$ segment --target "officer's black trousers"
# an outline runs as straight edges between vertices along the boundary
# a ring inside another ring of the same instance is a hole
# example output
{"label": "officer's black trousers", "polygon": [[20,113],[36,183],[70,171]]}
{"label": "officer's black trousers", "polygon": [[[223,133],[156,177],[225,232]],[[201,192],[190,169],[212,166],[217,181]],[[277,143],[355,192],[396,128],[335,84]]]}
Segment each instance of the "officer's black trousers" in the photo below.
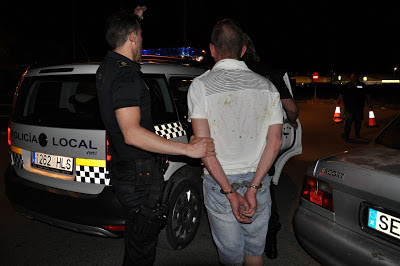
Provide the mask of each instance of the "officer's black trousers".
{"label": "officer's black trousers", "polygon": [[271,214],[268,226],[268,231],[266,239],[266,245],[276,245],[277,238],[277,234],[280,230],[281,228],[281,224],[279,220],[279,214],[277,206],[276,198],[276,194],[275,191],[277,186],[271,183],[273,182],[271,180],[270,191],[272,204],[271,207]]}
{"label": "officer's black trousers", "polygon": [[124,236],[125,240],[125,252],[123,265],[153,265],[155,258],[157,240],[158,236],[158,232],[155,232],[144,237],[140,228],[143,221],[141,215],[136,215],[136,211],[146,198],[148,186],[144,185],[138,186],[136,183],[136,177],[137,173],[135,165],[135,162],[127,162],[123,161],[112,165],[111,168],[112,179],[111,180],[113,188],[117,196],[127,213],[127,216],[125,224],[125,232]]}
{"label": "officer's black trousers", "polygon": [[357,138],[358,136],[359,138],[361,128],[361,124],[363,119],[363,109],[359,108],[360,109],[352,110],[345,110],[345,126],[344,133],[345,139],[348,139],[351,131],[351,128],[354,121],[355,134]]}
{"label": "officer's black trousers", "polygon": [[125,228],[125,252],[123,264],[124,266],[139,265],[153,265],[155,260],[156,248],[158,236],[158,231],[151,237],[143,238],[140,230],[136,229],[137,225],[137,219],[141,219],[142,217],[138,215],[132,215],[126,219]]}

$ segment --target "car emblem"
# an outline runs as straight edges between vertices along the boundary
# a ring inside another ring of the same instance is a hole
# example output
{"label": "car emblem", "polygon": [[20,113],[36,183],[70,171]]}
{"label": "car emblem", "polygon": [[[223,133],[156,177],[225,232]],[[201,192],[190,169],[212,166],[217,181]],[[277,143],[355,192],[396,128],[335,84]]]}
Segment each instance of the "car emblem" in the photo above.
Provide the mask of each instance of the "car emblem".
{"label": "car emblem", "polygon": [[47,145],[47,136],[43,133],[42,132],[39,136],[39,143],[42,147],[46,147]]}
{"label": "car emblem", "polygon": [[346,174],[337,171],[325,168],[322,168],[322,173],[324,173],[331,176],[336,177],[340,179],[343,179],[345,175]]}

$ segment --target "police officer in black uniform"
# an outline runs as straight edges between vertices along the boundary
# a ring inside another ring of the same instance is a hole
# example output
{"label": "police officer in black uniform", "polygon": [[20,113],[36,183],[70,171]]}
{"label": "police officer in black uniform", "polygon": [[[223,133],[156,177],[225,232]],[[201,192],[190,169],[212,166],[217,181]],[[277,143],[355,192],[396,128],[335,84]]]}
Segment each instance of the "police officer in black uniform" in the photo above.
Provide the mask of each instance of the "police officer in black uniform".
{"label": "police officer in black uniform", "polygon": [[209,138],[196,138],[192,137],[189,144],[177,142],[165,139],[155,134],[151,114],[151,97],[148,88],[142,79],[139,62],[142,53],[141,18],[145,7],[137,7],[133,13],[123,12],[118,12],[114,14],[107,20],[105,33],[106,39],[113,50],[108,52],[97,72],[97,88],[100,111],[110,141],[111,157],[111,165],[110,170],[111,182],[117,196],[127,213],[125,225],[125,248],[124,265],[153,265],[155,258],[155,253],[158,234],[163,224],[163,217],[158,215],[154,202],[162,197],[163,191],[163,173],[159,154],[165,154],[184,155],[196,158],[215,155],[213,140]]}
{"label": "police officer in black uniform", "polygon": [[359,75],[355,73],[351,75],[351,80],[342,88],[337,102],[338,106],[343,98],[344,106],[345,122],[344,135],[345,141],[349,141],[349,137],[351,130],[352,123],[354,122],[355,134],[356,138],[360,138],[360,132],[362,120],[364,119],[364,106],[366,99],[369,106],[370,104],[370,96],[364,83],[359,81]]}
{"label": "police officer in black uniform", "polygon": [[[286,73],[284,70],[274,68],[262,63],[255,49],[255,47],[250,37],[246,34],[244,34],[247,49],[242,59],[251,70],[263,76],[268,77],[277,89],[280,94],[283,109],[285,110],[287,117],[285,123],[288,123],[296,130],[298,126],[297,120],[298,116],[298,108],[283,78]],[[268,259],[276,259],[278,255],[277,246],[277,235],[281,228],[281,224],[279,220],[279,214],[277,206],[275,193],[276,185],[271,182],[270,189],[271,199],[272,203],[271,208],[271,214],[268,226],[268,231],[266,239],[265,253]],[[269,175],[273,176],[273,168],[270,169]]]}

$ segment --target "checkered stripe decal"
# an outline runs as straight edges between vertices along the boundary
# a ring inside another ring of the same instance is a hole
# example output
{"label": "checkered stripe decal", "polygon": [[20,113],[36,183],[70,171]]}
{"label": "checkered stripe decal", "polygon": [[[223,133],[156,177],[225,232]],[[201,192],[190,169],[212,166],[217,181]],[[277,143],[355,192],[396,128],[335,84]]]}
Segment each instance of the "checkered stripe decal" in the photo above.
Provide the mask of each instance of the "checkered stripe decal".
{"label": "checkered stripe decal", "polygon": [[92,183],[96,184],[111,185],[110,180],[108,173],[104,167],[85,166],[77,165],[76,166],[76,176],[75,181],[78,182]]}
{"label": "checkered stripe decal", "polygon": [[24,168],[23,164],[24,166],[23,157],[22,159],[22,154],[16,153],[17,152],[12,152],[11,159],[12,159],[11,164],[17,166],[17,167],[22,169]]}
{"label": "checkered stripe decal", "polygon": [[179,122],[172,122],[174,123],[170,123],[158,125],[154,126],[155,132],[156,134],[168,139],[184,136],[186,135],[186,131],[183,128],[182,124]]}

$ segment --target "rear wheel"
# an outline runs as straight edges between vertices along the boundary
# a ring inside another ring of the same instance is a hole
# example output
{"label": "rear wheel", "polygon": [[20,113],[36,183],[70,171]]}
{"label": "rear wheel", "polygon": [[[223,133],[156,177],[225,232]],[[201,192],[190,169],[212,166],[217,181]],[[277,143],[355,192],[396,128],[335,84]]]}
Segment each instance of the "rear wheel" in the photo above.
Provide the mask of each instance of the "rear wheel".
{"label": "rear wheel", "polygon": [[166,226],[160,235],[159,242],[159,246],[165,248],[176,250],[177,249],[182,249],[188,245],[193,239],[197,232],[200,222],[202,207],[200,188],[199,183],[189,179],[183,179],[172,191],[169,202],[170,206]]}

